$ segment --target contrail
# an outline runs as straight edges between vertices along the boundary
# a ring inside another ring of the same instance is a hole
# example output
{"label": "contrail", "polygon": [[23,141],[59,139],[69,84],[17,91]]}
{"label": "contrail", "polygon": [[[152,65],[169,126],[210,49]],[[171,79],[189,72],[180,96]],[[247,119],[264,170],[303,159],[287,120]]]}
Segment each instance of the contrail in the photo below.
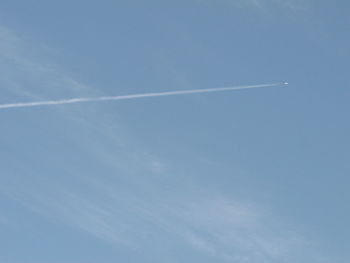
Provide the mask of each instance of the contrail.
{"label": "contrail", "polygon": [[44,106],[55,105],[69,104],[87,102],[103,101],[116,100],[128,100],[141,98],[154,97],[167,96],[180,95],[200,93],[204,93],[217,92],[237,90],[245,89],[260,88],[286,85],[289,83],[286,82],[282,83],[265,84],[255,85],[237,86],[229,87],[213,88],[203,89],[183,90],[164,92],[151,93],[135,94],[115,96],[106,96],[90,98],[77,98],[58,100],[40,101],[30,102],[14,103],[4,104],[0,104],[0,109],[2,109],[28,107]]}

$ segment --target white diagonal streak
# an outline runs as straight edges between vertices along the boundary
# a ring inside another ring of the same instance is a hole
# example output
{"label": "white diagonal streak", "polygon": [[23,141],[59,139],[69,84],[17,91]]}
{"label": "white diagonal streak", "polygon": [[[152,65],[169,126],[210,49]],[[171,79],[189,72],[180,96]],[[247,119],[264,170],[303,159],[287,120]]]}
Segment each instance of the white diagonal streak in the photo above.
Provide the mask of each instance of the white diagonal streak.
{"label": "white diagonal streak", "polygon": [[151,93],[135,94],[115,96],[106,96],[90,98],[77,98],[57,100],[42,101],[26,102],[14,103],[4,104],[0,104],[0,109],[27,107],[43,106],[56,105],[69,104],[87,102],[101,101],[114,100],[128,100],[141,98],[154,97],[167,96],[180,95],[200,93],[204,93],[217,92],[237,90],[245,89],[260,88],[278,86],[288,84],[286,82],[282,83],[265,84],[255,85],[238,86],[230,87],[212,88],[204,89],[182,90],[163,92]]}

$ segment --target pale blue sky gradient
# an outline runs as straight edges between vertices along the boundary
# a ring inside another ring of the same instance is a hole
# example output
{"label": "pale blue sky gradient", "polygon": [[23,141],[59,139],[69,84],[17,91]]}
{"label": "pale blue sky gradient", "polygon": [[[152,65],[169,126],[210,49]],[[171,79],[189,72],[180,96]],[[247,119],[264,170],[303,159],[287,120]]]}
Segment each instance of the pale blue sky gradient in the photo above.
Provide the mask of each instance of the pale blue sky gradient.
{"label": "pale blue sky gradient", "polygon": [[3,0],[0,5],[0,104],[6,103],[183,90],[269,83],[288,81],[288,86],[207,94],[152,98],[143,100],[102,102],[31,108],[5,109],[0,111],[0,263],[180,262],[289,263],[295,262],[336,263],[349,262],[348,240],[350,234],[349,189],[350,157],[349,90],[350,24],[348,1],[280,0],[80,1]]}

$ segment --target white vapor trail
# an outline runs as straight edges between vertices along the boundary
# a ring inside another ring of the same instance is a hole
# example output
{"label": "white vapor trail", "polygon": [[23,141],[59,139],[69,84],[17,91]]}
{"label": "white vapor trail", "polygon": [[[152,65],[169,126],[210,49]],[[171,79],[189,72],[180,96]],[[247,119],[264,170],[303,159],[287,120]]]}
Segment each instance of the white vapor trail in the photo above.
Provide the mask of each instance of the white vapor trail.
{"label": "white vapor trail", "polygon": [[0,109],[16,108],[27,107],[44,106],[55,105],[69,104],[87,102],[101,101],[118,100],[126,100],[142,98],[153,97],[168,96],[189,94],[202,93],[217,92],[237,90],[243,89],[260,88],[286,85],[289,83],[285,82],[283,83],[263,84],[257,85],[235,86],[231,87],[213,88],[203,89],[183,90],[164,92],[151,93],[135,94],[115,96],[106,96],[90,98],[77,98],[58,100],[43,101],[27,102],[18,103],[0,104]]}

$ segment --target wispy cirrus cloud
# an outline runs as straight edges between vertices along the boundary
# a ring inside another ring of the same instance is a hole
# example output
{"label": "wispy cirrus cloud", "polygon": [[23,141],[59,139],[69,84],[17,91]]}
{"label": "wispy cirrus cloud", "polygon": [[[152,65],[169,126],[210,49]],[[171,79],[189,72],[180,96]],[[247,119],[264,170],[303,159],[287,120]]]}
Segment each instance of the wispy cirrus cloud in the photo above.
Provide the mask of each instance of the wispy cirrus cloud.
{"label": "wispy cirrus cloud", "polygon": [[[2,92],[6,91],[9,97],[16,96],[29,99],[41,99],[58,96],[64,94],[67,96],[73,96],[83,92],[87,94],[96,94],[96,90],[76,80],[67,73],[62,71],[59,66],[54,63],[48,61],[49,59],[44,57],[46,52],[39,52],[35,44],[31,44],[30,40],[24,39],[16,34],[6,27],[0,25],[0,80],[3,87]],[[42,45],[39,50],[45,50],[44,45]]]}
{"label": "wispy cirrus cloud", "polygon": [[161,195],[157,198],[153,198],[149,188],[143,189],[143,193],[137,192],[137,188],[121,191],[125,186],[113,184],[103,185],[99,182],[88,187],[96,186],[95,193],[84,194],[81,189],[69,189],[63,185],[47,184],[39,188],[47,190],[33,192],[23,189],[11,189],[8,193],[11,197],[32,210],[55,221],[60,221],[77,228],[109,243],[126,246],[134,250],[142,251],[146,248],[152,253],[166,253],[170,251],[159,251],[158,247],[172,247],[173,243],[193,249],[193,253],[222,262],[252,263],[257,262],[308,262],[296,255],[301,254],[304,259],[320,262],[317,255],[312,252],[313,247],[307,239],[284,223],[266,209],[257,205],[234,200],[230,197],[226,197],[206,191],[195,192],[182,195],[174,193],[167,196]]}
{"label": "wispy cirrus cloud", "polygon": [[[293,230],[288,224],[260,204],[252,204],[233,197],[219,194],[208,186],[205,190],[199,183],[185,183],[176,180],[177,170],[169,168],[174,161],[161,157],[150,150],[131,145],[129,137],[120,135],[120,126],[107,117],[96,116],[67,110],[57,113],[67,118],[72,118],[75,126],[69,126],[70,132],[64,135],[71,136],[74,145],[78,155],[83,156],[87,159],[77,164],[61,154],[53,160],[61,165],[55,166],[59,173],[57,177],[50,175],[54,168],[50,167],[45,170],[41,161],[36,168],[27,169],[25,164],[18,165],[0,179],[0,192],[32,211],[53,221],[68,225],[79,231],[83,231],[98,239],[116,246],[124,246],[142,253],[161,254],[161,258],[168,258],[176,246],[181,251],[191,251],[191,255],[223,262],[252,263],[279,262],[321,262],[307,239],[303,234]],[[48,63],[42,63],[40,59],[28,58],[23,51],[27,48],[20,38],[3,27],[0,33],[3,45],[1,56],[1,81],[8,84],[6,94],[12,99],[17,96],[24,98],[43,98],[82,93],[98,93],[99,91],[85,85]],[[92,172],[87,164],[91,159],[98,168]],[[49,152],[44,144],[45,154]],[[77,129],[75,136],[73,127]],[[164,177],[159,174],[170,175]]]}

